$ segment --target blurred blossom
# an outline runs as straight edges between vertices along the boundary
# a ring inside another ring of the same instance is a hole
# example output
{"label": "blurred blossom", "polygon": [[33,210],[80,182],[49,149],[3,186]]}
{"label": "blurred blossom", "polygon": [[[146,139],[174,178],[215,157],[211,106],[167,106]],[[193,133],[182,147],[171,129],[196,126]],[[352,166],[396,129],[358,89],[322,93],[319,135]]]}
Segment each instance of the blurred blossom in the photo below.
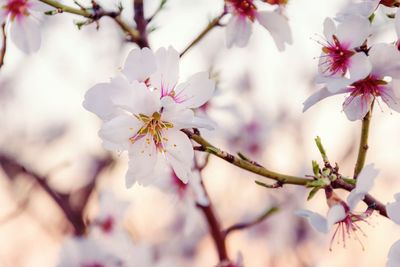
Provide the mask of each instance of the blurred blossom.
{"label": "blurred blossom", "polygon": [[265,28],[269,31],[278,49],[282,52],[285,48],[285,44],[292,44],[292,37],[291,30],[286,17],[282,15],[279,8],[274,11],[259,11],[253,0],[225,0],[228,12],[232,15],[226,27],[226,40],[228,48],[232,47],[234,45],[241,47],[245,47],[249,40],[252,30],[252,23],[256,20]]}
{"label": "blurred blossom", "polygon": [[10,37],[17,47],[26,53],[36,52],[39,48],[41,43],[40,28],[37,16],[40,12],[46,11],[46,5],[36,0],[0,0],[0,24],[7,23],[10,29]]}

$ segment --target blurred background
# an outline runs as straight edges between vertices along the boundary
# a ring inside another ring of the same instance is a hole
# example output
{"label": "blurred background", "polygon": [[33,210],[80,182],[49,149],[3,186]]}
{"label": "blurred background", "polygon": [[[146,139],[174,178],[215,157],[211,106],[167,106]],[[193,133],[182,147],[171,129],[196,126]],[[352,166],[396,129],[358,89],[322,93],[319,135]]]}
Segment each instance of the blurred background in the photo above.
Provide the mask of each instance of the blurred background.
{"label": "blurred background", "polygon": [[[162,192],[156,188],[136,186],[126,190],[124,179],[127,166],[127,154],[109,155],[101,146],[101,141],[97,134],[100,124],[99,119],[82,108],[84,93],[96,83],[105,82],[117,74],[130,50],[136,48],[135,44],[124,42],[124,36],[109,18],[101,18],[99,31],[94,24],[79,29],[72,23],[82,19],[66,13],[42,18],[42,46],[38,53],[28,56],[22,54],[10,41],[4,65],[0,72],[0,157],[2,165],[0,172],[0,267],[51,267],[57,265],[61,246],[65,237],[71,234],[71,229],[59,208],[38,183],[29,174],[30,170],[45,178],[48,184],[63,195],[74,193],[72,201],[79,211],[83,200],[89,201],[82,212],[89,220],[96,212],[98,192],[106,188],[114,192],[117,198],[131,202],[125,225],[136,241],[165,247],[168,254],[183,266],[214,266],[217,262],[217,255],[201,213],[195,218],[189,235],[184,234],[178,221],[188,216],[176,196]],[[207,108],[207,113],[219,125],[216,131],[202,133],[216,145],[233,153],[243,152],[272,170],[299,176],[312,173],[311,160],[321,160],[313,138],[320,136],[331,160],[338,163],[343,174],[351,174],[355,163],[361,122],[349,122],[341,109],[344,96],[331,97],[302,114],[302,102],[317,89],[313,81],[316,74],[324,18],[333,16],[350,1],[291,0],[287,6],[287,14],[295,42],[280,54],[276,48],[268,32],[256,23],[247,48],[226,49],[224,28],[216,28],[182,58],[180,70],[182,81],[195,72],[209,70],[218,82],[217,92]],[[362,228],[367,237],[361,237],[365,250],[354,240],[348,240],[345,247],[336,244],[329,252],[330,234],[325,236],[313,231],[305,220],[294,216],[295,209],[308,208],[325,215],[327,209],[322,191],[312,201],[306,201],[308,191],[301,187],[287,186],[277,189],[268,189],[257,186],[253,180],[268,181],[212,157],[204,173],[204,181],[219,218],[224,227],[256,217],[268,207],[278,206],[280,211],[256,227],[231,234],[227,242],[231,259],[242,254],[245,266],[258,267],[272,266],[281,267],[311,266],[326,267],[348,266],[361,267],[384,266],[390,245],[400,238],[400,229],[388,220],[374,214]],[[154,30],[148,37],[153,49],[171,45],[180,51],[222,10],[223,0],[169,0],[165,8],[152,23]],[[400,139],[400,115],[376,104],[373,116],[367,163],[374,163],[381,171],[372,194],[384,203],[392,200],[392,195],[399,191],[398,166]],[[374,41],[393,40],[395,35],[391,22],[382,15],[374,26],[378,33]],[[122,1],[124,20],[132,21],[131,1]],[[145,0],[145,14],[152,14],[159,4],[158,0]],[[115,1],[97,1],[107,9],[115,9]],[[9,159],[15,159],[29,170],[19,170]],[[85,189],[95,180],[94,192],[87,196]],[[74,1],[62,1],[72,6]]]}

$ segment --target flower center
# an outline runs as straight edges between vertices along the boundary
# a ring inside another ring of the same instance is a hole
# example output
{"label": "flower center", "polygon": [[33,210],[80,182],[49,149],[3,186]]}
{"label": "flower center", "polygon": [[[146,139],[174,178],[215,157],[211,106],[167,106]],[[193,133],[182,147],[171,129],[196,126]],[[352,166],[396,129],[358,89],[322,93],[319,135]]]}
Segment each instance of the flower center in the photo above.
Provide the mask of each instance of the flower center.
{"label": "flower center", "polygon": [[358,222],[362,221],[368,223],[365,219],[365,218],[369,216],[369,214],[365,214],[359,215],[354,214],[347,210],[346,215],[346,216],[343,220],[338,222],[337,225],[336,229],[333,235],[330,244],[330,248],[329,248],[332,252],[332,244],[336,237],[339,239],[336,243],[340,243],[340,238],[343,243],[343,246],[345,249],[346,245],[346,238],[350,238],[352,237],[356,240],[358,241],[364,251],[364,247],[362,243],[358,233],[360,233],[364,236],[367,236],[366,235],[357,223]]}
{"label": "flower center", "polygon": [[150,116],[145,115],[143,114],[135,115],[136,118],[143,123],[143,125],[136,134],[129,139],[132,144],[142,137],[150,135],[150,137],[145,138],[148,145],[152,140],[159,151],[165,151],[163,144],[163,141],[168,141],[163,135],[163,131],[173,127],[172,123],[161,120],[161,113],[155,112]]}
{"label": "flower center", "polygon": [[329,43],[321,49],[326,54],[327,60],[322,63],[327,65],[324,72],[329,72],[331,76],[338,73],[343,76],[346,74],[349,64],[349,60],[351,56],[356,52],[348,50],[348,45],[341,43],[340,42],[334,34],[332,37],[334,43]]}
{"label": "flower center", "polygon": [[104,220],[102,221],[100,225],[103,232],[108,234],[112,232],[114,227],[114,219],[110,216],[109,216]]}
{"label": "flower center", "polygon": [[257,7],[254,5],[253,0],[226,0],[230,3],[231,3],[234,9],[240,16],[244,16],[249,18],[252,21],[254,21],[256,13]]}
{"label": "flower center", "polygon": [[23,16],[28,16],[29,14],[28,7],[29,9],[29,2],[28,4],[27,0],[9,0],[5,6],[3,6],[3,9],[5,9],[6,14],[10,14],[11,16],[11,20],[13,20],[16,18],[20,18]]}
{"label": "flower center", "polygon": [[375,97],[380,96],[381,96],[382,93],[387,82],[372,75],[369,75],[369,76],[352,84],[353,89],[351,93],[352,96],[365,95],[371,95]]}

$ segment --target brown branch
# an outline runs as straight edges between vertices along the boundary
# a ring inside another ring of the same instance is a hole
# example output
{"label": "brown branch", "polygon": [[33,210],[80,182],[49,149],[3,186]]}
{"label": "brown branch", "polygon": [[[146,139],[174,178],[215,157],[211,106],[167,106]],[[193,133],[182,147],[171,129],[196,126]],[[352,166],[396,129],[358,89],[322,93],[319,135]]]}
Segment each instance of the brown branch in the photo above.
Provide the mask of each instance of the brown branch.
{"label": "brown branch", "polygon": [[[73,227],[75,235],[83,235],[87,229],[83,217],[83,211],[89,197],[95,185],[98,175],[107,167],[111,164],[112,160],[108,157],[96,160],[96,167],[91,178],[91,182],[82,189],[77,192],[69,194],[61,194],[54,190],[47,182],[47,177],[40,175],[32,170],[27,168],[14,159],[4,154],[0,154],[0,165],[11,180],[19,174],[24,174],[34,179],[36,182],[58,206]],[[77,196],[81,198],[83,205],[77,208],[72,206],[70,199]]]}
{"label": "brown branch", "polygon": [[231,233],[235,231],[242,230],[252,227],[262,222],[273,214],[277,212],[279,208],[275,207],[271,207],[273,208],[269,208],[263,213],[259,216],[253,220],[248,222],[240,223],[235,224],[227,228],[224,232],[225,237],[229,235]]}
{"label": "brown branch", "polygon": [[143,0],[134,0],[134,20],[136,24],[136,29],[138,30],[140,38],[137,40],[137,44],[138,44],[140,48],[147,47],[149,47],[148,39],[147,34],[147,26],[148,22],[144,17],[144,9]]}
{"label": "brown branch", "polygon": [[213,240],[218,254],[219,262],[220,263],[230,262],[227,251],[226,244],[226,240],[219,221],[215,213],[213,205],[208,193],[205,187],[201,173],[203,169],[204,169],[206,165],[200,166],[196,158],[195,157],[194,164],[196,169],[199,173],[201,186],[209,202],[208,206],[199,205],[201,204],[196,204],[197,208],[201,210],[207,222],[210,234]]}
{"label": "brown branch", "polygon": [[3,37],[2,47],[0,51],[0,69],[4,64],[4,60],[6,52],[7,46],[7,38],[5,26],[6,27],[5,23],[4,22],[1,26],[2,37]]}

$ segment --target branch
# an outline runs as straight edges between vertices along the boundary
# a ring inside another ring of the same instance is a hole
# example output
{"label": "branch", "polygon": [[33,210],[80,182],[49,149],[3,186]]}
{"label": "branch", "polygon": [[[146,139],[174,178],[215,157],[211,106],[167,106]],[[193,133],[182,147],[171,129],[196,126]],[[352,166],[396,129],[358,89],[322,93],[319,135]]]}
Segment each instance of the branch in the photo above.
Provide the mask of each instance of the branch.
{"label": "branch", "polygon": [[1,30],[3,38],[2,47],[0,51],[0,69],[4,64],[4,59],[6,52],[6,48],[7,48],[6,44],[7,38],[6,33],[5,24],[4,22],[1,26]]}
{"label": "branch", "polygon": [[363,168],[365,163],[368,147],[368,139],[370,123],[372,115],[373,106],[373,102],[370,110],[363,119],[362,122],[361,135],[359,148],[358,153],[357,160],[354,171],[354,178],[355,180]]}
{"label": "branch", "polygon": [[139,39],[137,43],[138,44],[140,48],[146,47],[150,47],[149,46],[147,35],[147,26],[148,22],[144,17],[144,9],[143,0],[134,0],[134,20],[136,24],[136,27],[139,33],[140,38]]}
{"label": "branch", "polygon": [[244,223],[239,223],[231,226],[227,228],[224,232],[225,237],[229,235],[230,233],[235,231],[240,230],[246,229],[256,225],[262,222],[269,217],[278,211],[278,208],[276,207],[271,207],[273,208],[269,208],[263,213],[252,221]]}
{"label": "branch", "polygon": [[[87,200],[95,185],[95,181],[102,170],[111,164],[111,159],[108,157],[96,161],[96,168],[91,178],[91,182],[87,186],[75,193],[67,194],[61,194],[55,191],[47,182],[47,177],[38,174],[32,170],[25,167],[16,160],[0,153],[0,165],[4,170],[8,177],[11,179],[20,174],[24,174],[34,179],[37,183],[50,197],[57,205],[64,214],[73,227],[76,235],[84,235],[86,228],[83,218],[83,211],[87,202]],[[77,195],[81,197],[83,206],[77,209],[73,207],[69,201],[72,195],[75,197]]]}
{"label": "branch", "polygon": [[140,41],[141,37],[138,31],[127,24],[120,18],[120,12],[107,12],[100,6],[97,3],[93,2],[93,8],[75,8],[62,4],[57,1],[53,0],[38,0],[44,3],[57,9],[57,13],[68,13],[77,15],[90,19],[88,20],[97,21],[103,17],[108,17],[112,18],[123,31],[130,37],[132,42],[138,43]]}
{"label": "branch", "polygon": [[[216,147],[211,144],[201,136],[190,131],[186,129],[181,131],[183,131],[189,138],[193,140],[201,146],[201,150],[207,152],[216,156],[238,167],[259,175],[267,178],[272,179],[282,184],[306,185],[313,180],[300,177],[292,176],[274,172],[263,167],[257,164],[252,163],[250,160],[246,160],[239,158],[220,149]],[[200,150],[199,148],[195,150]]]}
{"label": "branch", "polygon": [[220,25],[220,21],[227,13],[225,9],[222,14],[212,20],[206,27],[190,44],[180,53],[180,57],[181,57],[187,52],[195,45],[199,42],[215,27]]}

